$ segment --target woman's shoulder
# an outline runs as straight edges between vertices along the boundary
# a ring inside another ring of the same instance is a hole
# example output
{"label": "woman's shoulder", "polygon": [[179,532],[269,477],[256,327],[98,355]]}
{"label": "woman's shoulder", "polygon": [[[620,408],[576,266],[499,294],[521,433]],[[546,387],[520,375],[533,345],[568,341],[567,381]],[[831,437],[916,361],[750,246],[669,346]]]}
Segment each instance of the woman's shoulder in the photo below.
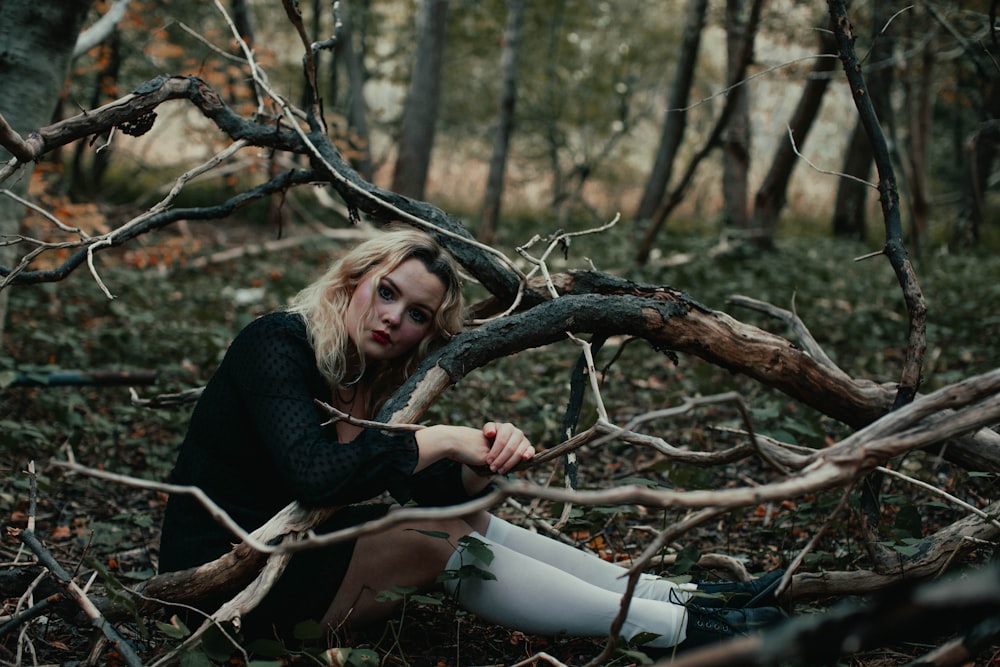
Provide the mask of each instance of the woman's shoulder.
{"label": "woman's shoulder", "polygon": [[268,330],[284,330],[305,332],[305,322],[300,314],[287,311],[274,311],[257,318],[247,325],[246,329],[253,327],[262,328]]}
{"label": "woman's shoulder", "polygon": [[285,311],[277,311],[262,316],[254,320],[242,329],[234,342],[244,342],[263,339],[290,339],[295,341],[308,343],[308,338],[304,321],[300,315]]}

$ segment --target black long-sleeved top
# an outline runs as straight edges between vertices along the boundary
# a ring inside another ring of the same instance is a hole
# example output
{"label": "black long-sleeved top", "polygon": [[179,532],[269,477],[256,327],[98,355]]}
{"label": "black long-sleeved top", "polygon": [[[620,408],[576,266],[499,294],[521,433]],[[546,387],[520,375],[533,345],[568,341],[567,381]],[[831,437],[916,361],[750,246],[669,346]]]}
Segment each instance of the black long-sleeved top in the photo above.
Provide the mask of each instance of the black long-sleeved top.
{"label": "black long-sleeved top", "polygon": [[[387,491],[400,503],[412,499],[421,504],[446,505],[469,499],[461,482],[460,465],[444,460],[414,475],[418,454],[413,433],[387,433],[370,428],[348,443],[338,442],[334,427],[321,425],[326,418],[313,399],[330,402],[331,388],[318,371],[302,317],[289,313],[272,313],[251,323],[237,336],[197,403],[170,482],[198,486],[247,530],[256,529],[293,500],[308,506],[345,505],[369,500]],[[175,494],[168,501],[161,538],[160,571],[173,571],[208,562],[228,551],[236,538],[213,519],[192,496]]]}

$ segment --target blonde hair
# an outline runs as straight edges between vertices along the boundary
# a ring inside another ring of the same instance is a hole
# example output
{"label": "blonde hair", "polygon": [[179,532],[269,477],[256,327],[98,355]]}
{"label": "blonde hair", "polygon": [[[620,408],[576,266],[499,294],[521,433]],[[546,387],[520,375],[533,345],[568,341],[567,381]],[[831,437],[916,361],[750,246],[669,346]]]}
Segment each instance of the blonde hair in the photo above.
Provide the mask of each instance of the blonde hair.
{"label": "blonde hair", "polygon": [[410,259],[418,259],[428,271],[440,279],[445,289],[441,305],[435,313],[428,335],[406,356],[376,369],[372,379],[369,410],[373,413],[376,406],[398,387],[430,352],[442,345],[462,328],[464,305],[457,263],[431,236],[413,229],[401,228],[383,233],[358,245],[329,268],[324,275],[301,291],[292,300],[288,311],[300,314],[305,322],[309,340],[314,349],[319,370],[332,387],[355,383],[366,375],[366,362],[362,350],[355,344],[353,352],[361,364],[357,377],[346,378],[351,333],[355,334],[354,340],[361,340],[361,332],[348,332],[344,318],[353,295],[360,283],[374,271],[372,286],[377,286],[382,278]]}

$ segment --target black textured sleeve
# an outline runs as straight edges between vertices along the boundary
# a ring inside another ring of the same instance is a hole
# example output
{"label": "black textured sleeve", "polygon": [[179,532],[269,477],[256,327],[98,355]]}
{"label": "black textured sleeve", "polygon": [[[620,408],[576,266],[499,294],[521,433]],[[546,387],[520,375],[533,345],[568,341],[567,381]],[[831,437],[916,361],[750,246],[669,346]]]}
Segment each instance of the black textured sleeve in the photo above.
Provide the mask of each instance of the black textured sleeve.
{"label": "black textured sleeve", "polygon": [[316,369],[312,348],[303,337],[271,321],[247,328],[231,347],[226,364],[228,373],[250,422],[248,432],[256,434],[274,472],[292,491],[297,500],[306,505],[331,505],[358,502],[388,491],[400,502],[410,497],[410,480],[417,461],[417,447],[412,434],[390,434],[370,429],[349,443],[338,442],[333,427],[322,427],[324,417],[313,399],[329,400],[329,390]]}

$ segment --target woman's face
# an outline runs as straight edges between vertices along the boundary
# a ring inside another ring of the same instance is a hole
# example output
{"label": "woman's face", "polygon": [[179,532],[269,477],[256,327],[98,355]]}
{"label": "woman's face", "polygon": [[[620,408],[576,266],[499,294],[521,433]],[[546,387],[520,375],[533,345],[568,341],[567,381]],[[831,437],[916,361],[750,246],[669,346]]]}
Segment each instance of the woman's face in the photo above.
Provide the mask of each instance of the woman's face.
{"label": "woman's face", "polygon": [[[444,298],[445,288],[440,279],[428,271],[420,260],[413,258],[404,262],[373,285],[375,277],[371,272],[357,286],[348,305],[345,321],[350,339],[362,349],[367,359],[374,360],[391,360],[407,354],[431,332],[435,315]],[[361,340],[354,340],[360,331]]]}

